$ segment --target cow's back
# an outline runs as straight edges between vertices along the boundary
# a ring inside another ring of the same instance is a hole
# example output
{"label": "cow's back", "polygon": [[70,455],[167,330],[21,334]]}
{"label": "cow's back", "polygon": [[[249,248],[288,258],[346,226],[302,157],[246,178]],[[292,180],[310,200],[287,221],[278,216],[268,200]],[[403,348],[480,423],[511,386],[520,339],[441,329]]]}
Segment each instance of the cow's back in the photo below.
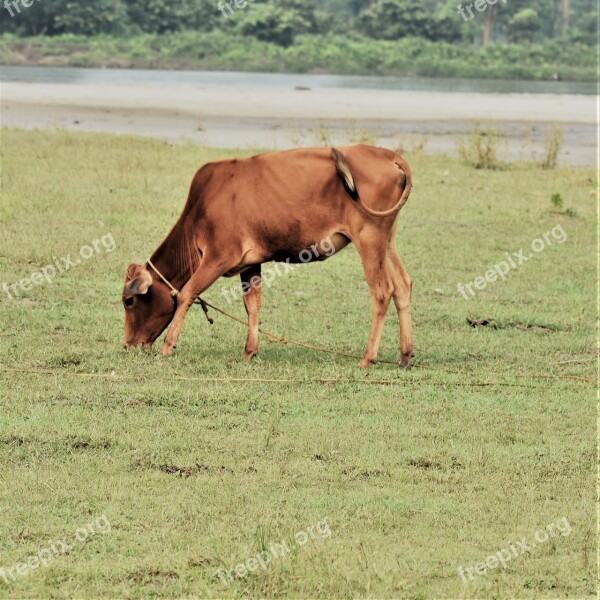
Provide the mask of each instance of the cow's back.
{"label": "cow's back", "polygon": [[[361,211],[342,185],[333,161],[331,148],[305,148],[258,155],[243,159],[231,159],[207,164],[196,174],[186,209],[188,218],[194,220],[211,240],[218,238],[221,244],[238,237],[245,243],[249,240],[260,240],[267,248],[281,248],[283,252],[293,254],[335,231],[342,231],[355,215],[362,218]],[[353,174],[362,202],[379,211],[394,205],[402,190],[398,186],[399,174],[395,154],[389,150],[363,145],[339,148],[346,158]]]}

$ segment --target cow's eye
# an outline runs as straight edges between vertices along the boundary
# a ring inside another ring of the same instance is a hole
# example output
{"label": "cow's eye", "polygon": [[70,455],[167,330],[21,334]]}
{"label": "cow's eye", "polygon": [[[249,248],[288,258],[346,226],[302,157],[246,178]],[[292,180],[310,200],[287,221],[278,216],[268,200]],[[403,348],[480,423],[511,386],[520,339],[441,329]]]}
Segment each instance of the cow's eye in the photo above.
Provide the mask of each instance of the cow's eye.
{"label": "cow's eye", "polygon": [[129,297],[124,299],[124,306],[127,308],[132,306],[134,302],[134,298],[133,297]]}

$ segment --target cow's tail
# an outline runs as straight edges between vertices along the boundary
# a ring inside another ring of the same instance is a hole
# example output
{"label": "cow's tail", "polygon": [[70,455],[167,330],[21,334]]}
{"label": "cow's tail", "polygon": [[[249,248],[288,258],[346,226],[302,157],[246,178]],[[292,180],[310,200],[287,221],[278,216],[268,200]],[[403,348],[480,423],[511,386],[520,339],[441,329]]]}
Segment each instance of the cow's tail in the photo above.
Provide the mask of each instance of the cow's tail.
{"label": "cow's tail", "polygon": [[355,181],[345,157],[338,149],[332,148],[332,154],[337,172],[342,181],[344,187],[351,198],[359,204],[362,209],[372,216],[381,217],[386,217],[392,215],[400,210],[407,201],[412,189],[412,176],[410,168],[404,159],[397,155],[394,161],[403,176],[404,181],[403,186],[403,193],[395,206],[388,210],[384,211],[376,211],[370,208],[362,202],[357,189]]}

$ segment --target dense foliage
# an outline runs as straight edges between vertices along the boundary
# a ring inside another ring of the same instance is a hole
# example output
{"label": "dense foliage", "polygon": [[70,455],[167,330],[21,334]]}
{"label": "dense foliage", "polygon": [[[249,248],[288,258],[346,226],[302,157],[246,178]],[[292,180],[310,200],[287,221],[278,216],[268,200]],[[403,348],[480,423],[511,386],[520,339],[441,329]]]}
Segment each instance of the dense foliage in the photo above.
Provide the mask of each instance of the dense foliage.
{"label": "dense foliage", "polygon": [[262,72],[323,73],[471,78],[591,81],[596,79],[595,53],[587,46],[578,43],[566,44],[557,39],[540,44],[498,44],[488,47],[430,41],[420,38],[406,38],[390,41],[340,35],[298,35],[293,45],[286,47],[245,36],[232,37],[226,32],[216,31],[200,33],[191,31],[167,33],[160,35],[145,34],[124,39],[111,36],[74,36],[70,34],[52,37],[42,36],[23,38],[7,35],[0,37],[0,64],[91,67],[152,68],[206,70],[230,70]]}
{"label": "dense foliage", "polygon": [[[540,79],[594,80],[596,75],[595,54],[591,46],[596,42],[597,0],[499,0],[491,5],[482,0],[285,0],[19,0],[7,0],[0,12],[0,62],[7,64],[41,64],[63,66],[99,66],[244,70],[249,71],[327,72],[361,74]],[[477,11],[470,3],[476,1],[481,9]],[[28,8],[22,2],[33,2]]]}
{"label": "dense foliage", "polygon": [[205,32],[223,30],[233,35],[251,37],[286,47],[292,44],[296,36],[304,34],[342,34],[388,40],[417,36],[432,41],[481,43],[484,29],[490,27],[490,41],[540,42],[550,38],[560,38],[571,42],[596,43],[597,0],[570,0],[570,7],[568,0],[501,0],[466,19],[459,14],[459,0],[319,0],[256,0],[244,8],[236,8],[235,1],[202,0],[39,0],[27,9],[21,4],[22,0],[10,0],[11,4],[0,11],[0,32],[26,36],[67,34],[88,35],[106,34],[121,37],[143,34],[162,34],[186,30]]}

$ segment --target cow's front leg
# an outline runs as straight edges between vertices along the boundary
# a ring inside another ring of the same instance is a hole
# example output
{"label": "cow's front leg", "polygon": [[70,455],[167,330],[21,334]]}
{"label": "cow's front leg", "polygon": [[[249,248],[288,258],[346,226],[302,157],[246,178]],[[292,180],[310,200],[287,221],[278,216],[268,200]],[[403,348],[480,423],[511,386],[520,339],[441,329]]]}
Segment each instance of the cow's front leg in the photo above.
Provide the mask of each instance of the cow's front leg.
{"label": "cow's front leg", "polygon": [[194,273],[190,279],[180,292],[177,298],[177,308],[173,319],[161,349],[162,356],[170,356],[174,349],[184,320],[190,307],[192,306],[196,298],[212,285],[222,274],[228,270],[228,265],[222,261],[207,260],[206,254],[199,267]]}
{"label": "cow's front leg", "polygon": [[261,307],[261,288],[262,284],[261,273],[261,264],[252,266],[240,275],[242,284],[244,304],[248,317],[248,332],[243,357],[246,360],[250,360],[258,353],[259,339],[259,314]]}

